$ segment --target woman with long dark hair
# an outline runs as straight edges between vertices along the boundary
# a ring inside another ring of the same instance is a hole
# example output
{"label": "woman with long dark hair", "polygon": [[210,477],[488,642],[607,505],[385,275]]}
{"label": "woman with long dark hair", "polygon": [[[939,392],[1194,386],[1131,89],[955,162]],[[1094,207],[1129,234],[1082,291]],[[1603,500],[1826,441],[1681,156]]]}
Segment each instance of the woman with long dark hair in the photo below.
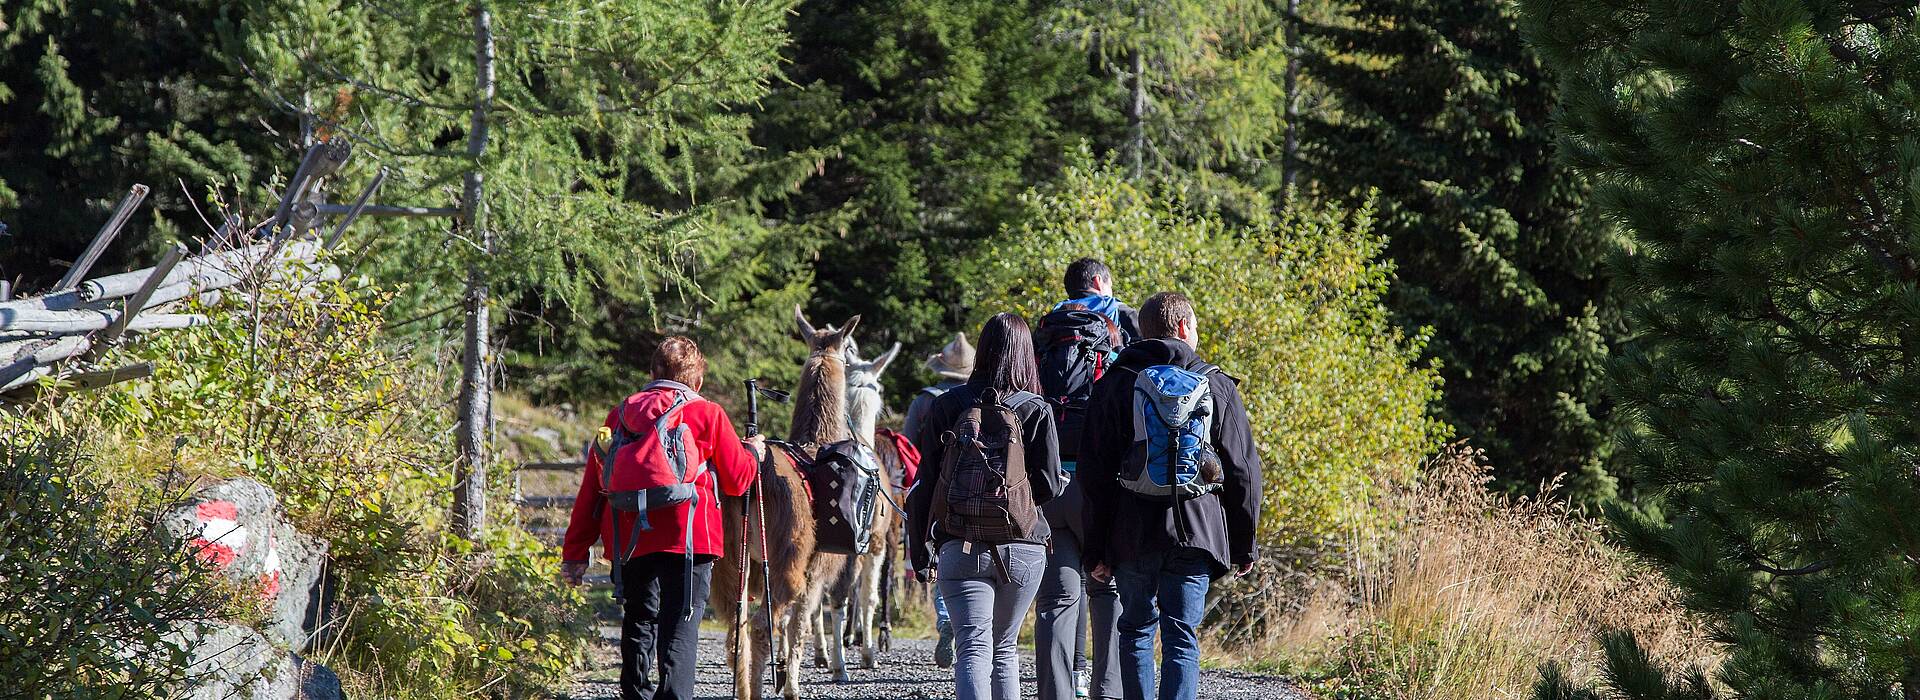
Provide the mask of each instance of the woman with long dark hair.
{"label": "woman with long dark hair", "polygon": [[[914,570],[923,577],[932,576],[937,565],[939,591],[947,607],[956,643],[955,686],[959,700],[1015,700],[1020,697],[1019,655],[1016,646],[1020,625],[1035,597],[1047,559],[1048,525],[1036,508],[1063,490],[1059,446],[1050,405],[1038,395],[1040,384],[1029,324],[1018,314],[1002,313],[992,318],[980,332],[976,362],[968,382],[938,397],[910,437],[923,452],[922,469],[909,499],[909,549]],[[988,430],[979,435],[985,448],[971,453],[969,426],[960,424],[972,408],[981,408],[983,426],[995,423],[986,414],[1010,408],[1017,420],[1023,455],[1018,464],[997,464],[992,457],[1004,439]],[[1006,516],[999,519],[978,517],[980,503],[1006,498]]]}

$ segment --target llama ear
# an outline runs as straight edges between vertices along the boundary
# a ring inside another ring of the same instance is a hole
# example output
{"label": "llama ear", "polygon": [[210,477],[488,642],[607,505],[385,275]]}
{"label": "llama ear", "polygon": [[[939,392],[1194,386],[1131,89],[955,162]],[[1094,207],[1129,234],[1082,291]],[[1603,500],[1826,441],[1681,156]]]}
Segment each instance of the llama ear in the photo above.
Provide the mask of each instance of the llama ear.
{"label": "llama ear", "polygon": [[811,343],[816,334],[814,327],[808,322],[803,313],[801,305],[796,304],[794,308],[794,318],[796,322],[796,327],[799,339],[804,343]]}
{"label": "llama ear", "polygon": [[895,358],[902,347],[901,343],[895,342],[889,350],[878,357],[872,363],[872,370],[875,375],[882,375],[889,363]]}
{"label": "llama ear", "polygon": [[861,319],[861,315],[854,315],[845,322],[837,334],[840,339],[844,340],[850,337],[858,325]]}

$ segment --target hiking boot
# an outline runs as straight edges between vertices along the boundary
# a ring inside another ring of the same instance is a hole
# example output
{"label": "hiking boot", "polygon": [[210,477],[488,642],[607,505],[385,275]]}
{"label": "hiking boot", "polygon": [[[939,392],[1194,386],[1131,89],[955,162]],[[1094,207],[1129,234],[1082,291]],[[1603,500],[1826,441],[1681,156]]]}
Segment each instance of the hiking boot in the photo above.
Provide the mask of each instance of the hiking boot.
{"label": "hiking boot", "polygon": [[935,652],[935,664],[942,669],[949,669],[953,667],[955,659],[954,642],[954,636],[950,628],[944,628],[940,630]]}

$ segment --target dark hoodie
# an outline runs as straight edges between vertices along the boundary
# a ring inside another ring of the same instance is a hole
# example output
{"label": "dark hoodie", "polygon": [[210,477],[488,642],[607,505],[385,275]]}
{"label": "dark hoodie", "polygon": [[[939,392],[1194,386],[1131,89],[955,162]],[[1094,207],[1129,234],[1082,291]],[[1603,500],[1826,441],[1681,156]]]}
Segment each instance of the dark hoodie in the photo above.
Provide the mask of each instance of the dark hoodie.
{"label": "dark hoodie", "polygon": [[[1193,349],[1181,340],[1146,339],[1125,347],[1112,369],[1095,386],[1084,425],[1076,480],[1085,490],[1089,534],[1084,534],[1083,566],[1088,570],[1103,562],[1114,568],[1144,554],[1188,545],[1210,553],[1216,578],[1255,559],[1254,539],[1260,510],[1262,464],[1253,441],[1249,422],[1235,379],[1201,361]],[[1118,484],[1118,473],[1133,439],[1133,390],[1135,372],[1156,365],[1173,365],[1196,371],[1206,369],[1215,406],[1211,438],[1223,465],[1224,489],[1182,502],[1176,514],[1173,504],[1136,497]],[[1182,543],[1174,518],[1182,518],[1190,539]]]}

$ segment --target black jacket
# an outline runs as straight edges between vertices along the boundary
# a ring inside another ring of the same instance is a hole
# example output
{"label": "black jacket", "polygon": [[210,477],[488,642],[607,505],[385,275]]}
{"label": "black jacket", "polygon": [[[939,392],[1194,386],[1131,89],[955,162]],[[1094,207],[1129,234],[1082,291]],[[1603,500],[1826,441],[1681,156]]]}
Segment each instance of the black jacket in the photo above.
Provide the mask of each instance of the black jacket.
{"label": "black jacket", "polygon": [[[1133,386],[1137,370],[1167,363],[1192,370],[1205,366],[1191,347],[1178,340],[1146,339],[1125,347],[1116,363],[1095,386],[1084,425],[1076,478],[1086,493],[1088,529],[1106,528],[1104,532],[1083,533],[1083,566],[1088,569],[1102,562],[1115,567],[1147,552],[1162,551],[1183,545],[1204,549],[1214,558],[1216,577],[1255,560],[1254,538],[1260,512],[1262,467],[1236,380],[1221,371],[1209,372],[1209,382],[1215,405],[1211,439],[1223,465],[1224,489],[1181,503],[1178,514],[1171,504],[1136,497],[1118,484],[1118,472],[1133,440]],[[1180,543],[1175,517],[1183,518],[1191,539]]]}
{"label": "black jacket", "polygon": [[[977,399],[979,389],[970,383],[948,391],[935,399],[909,439],[922,451],[922,460],[915,485],[908,497],[908,549],[914,571],[924,571],[932,567],[935,553],[940,545],[953,537],[932,527],[932,508],[946,447],[941,437]],[[1061,469],[1059,445],[1050,404],[1036,398],[1016,407],[1015,412],[1021,422],[1026,467],[1036,505],[1044,504],[1060,494],[1064,487]],[[1042,517],[1032,543],[1045,544],[1052,533]]]}

